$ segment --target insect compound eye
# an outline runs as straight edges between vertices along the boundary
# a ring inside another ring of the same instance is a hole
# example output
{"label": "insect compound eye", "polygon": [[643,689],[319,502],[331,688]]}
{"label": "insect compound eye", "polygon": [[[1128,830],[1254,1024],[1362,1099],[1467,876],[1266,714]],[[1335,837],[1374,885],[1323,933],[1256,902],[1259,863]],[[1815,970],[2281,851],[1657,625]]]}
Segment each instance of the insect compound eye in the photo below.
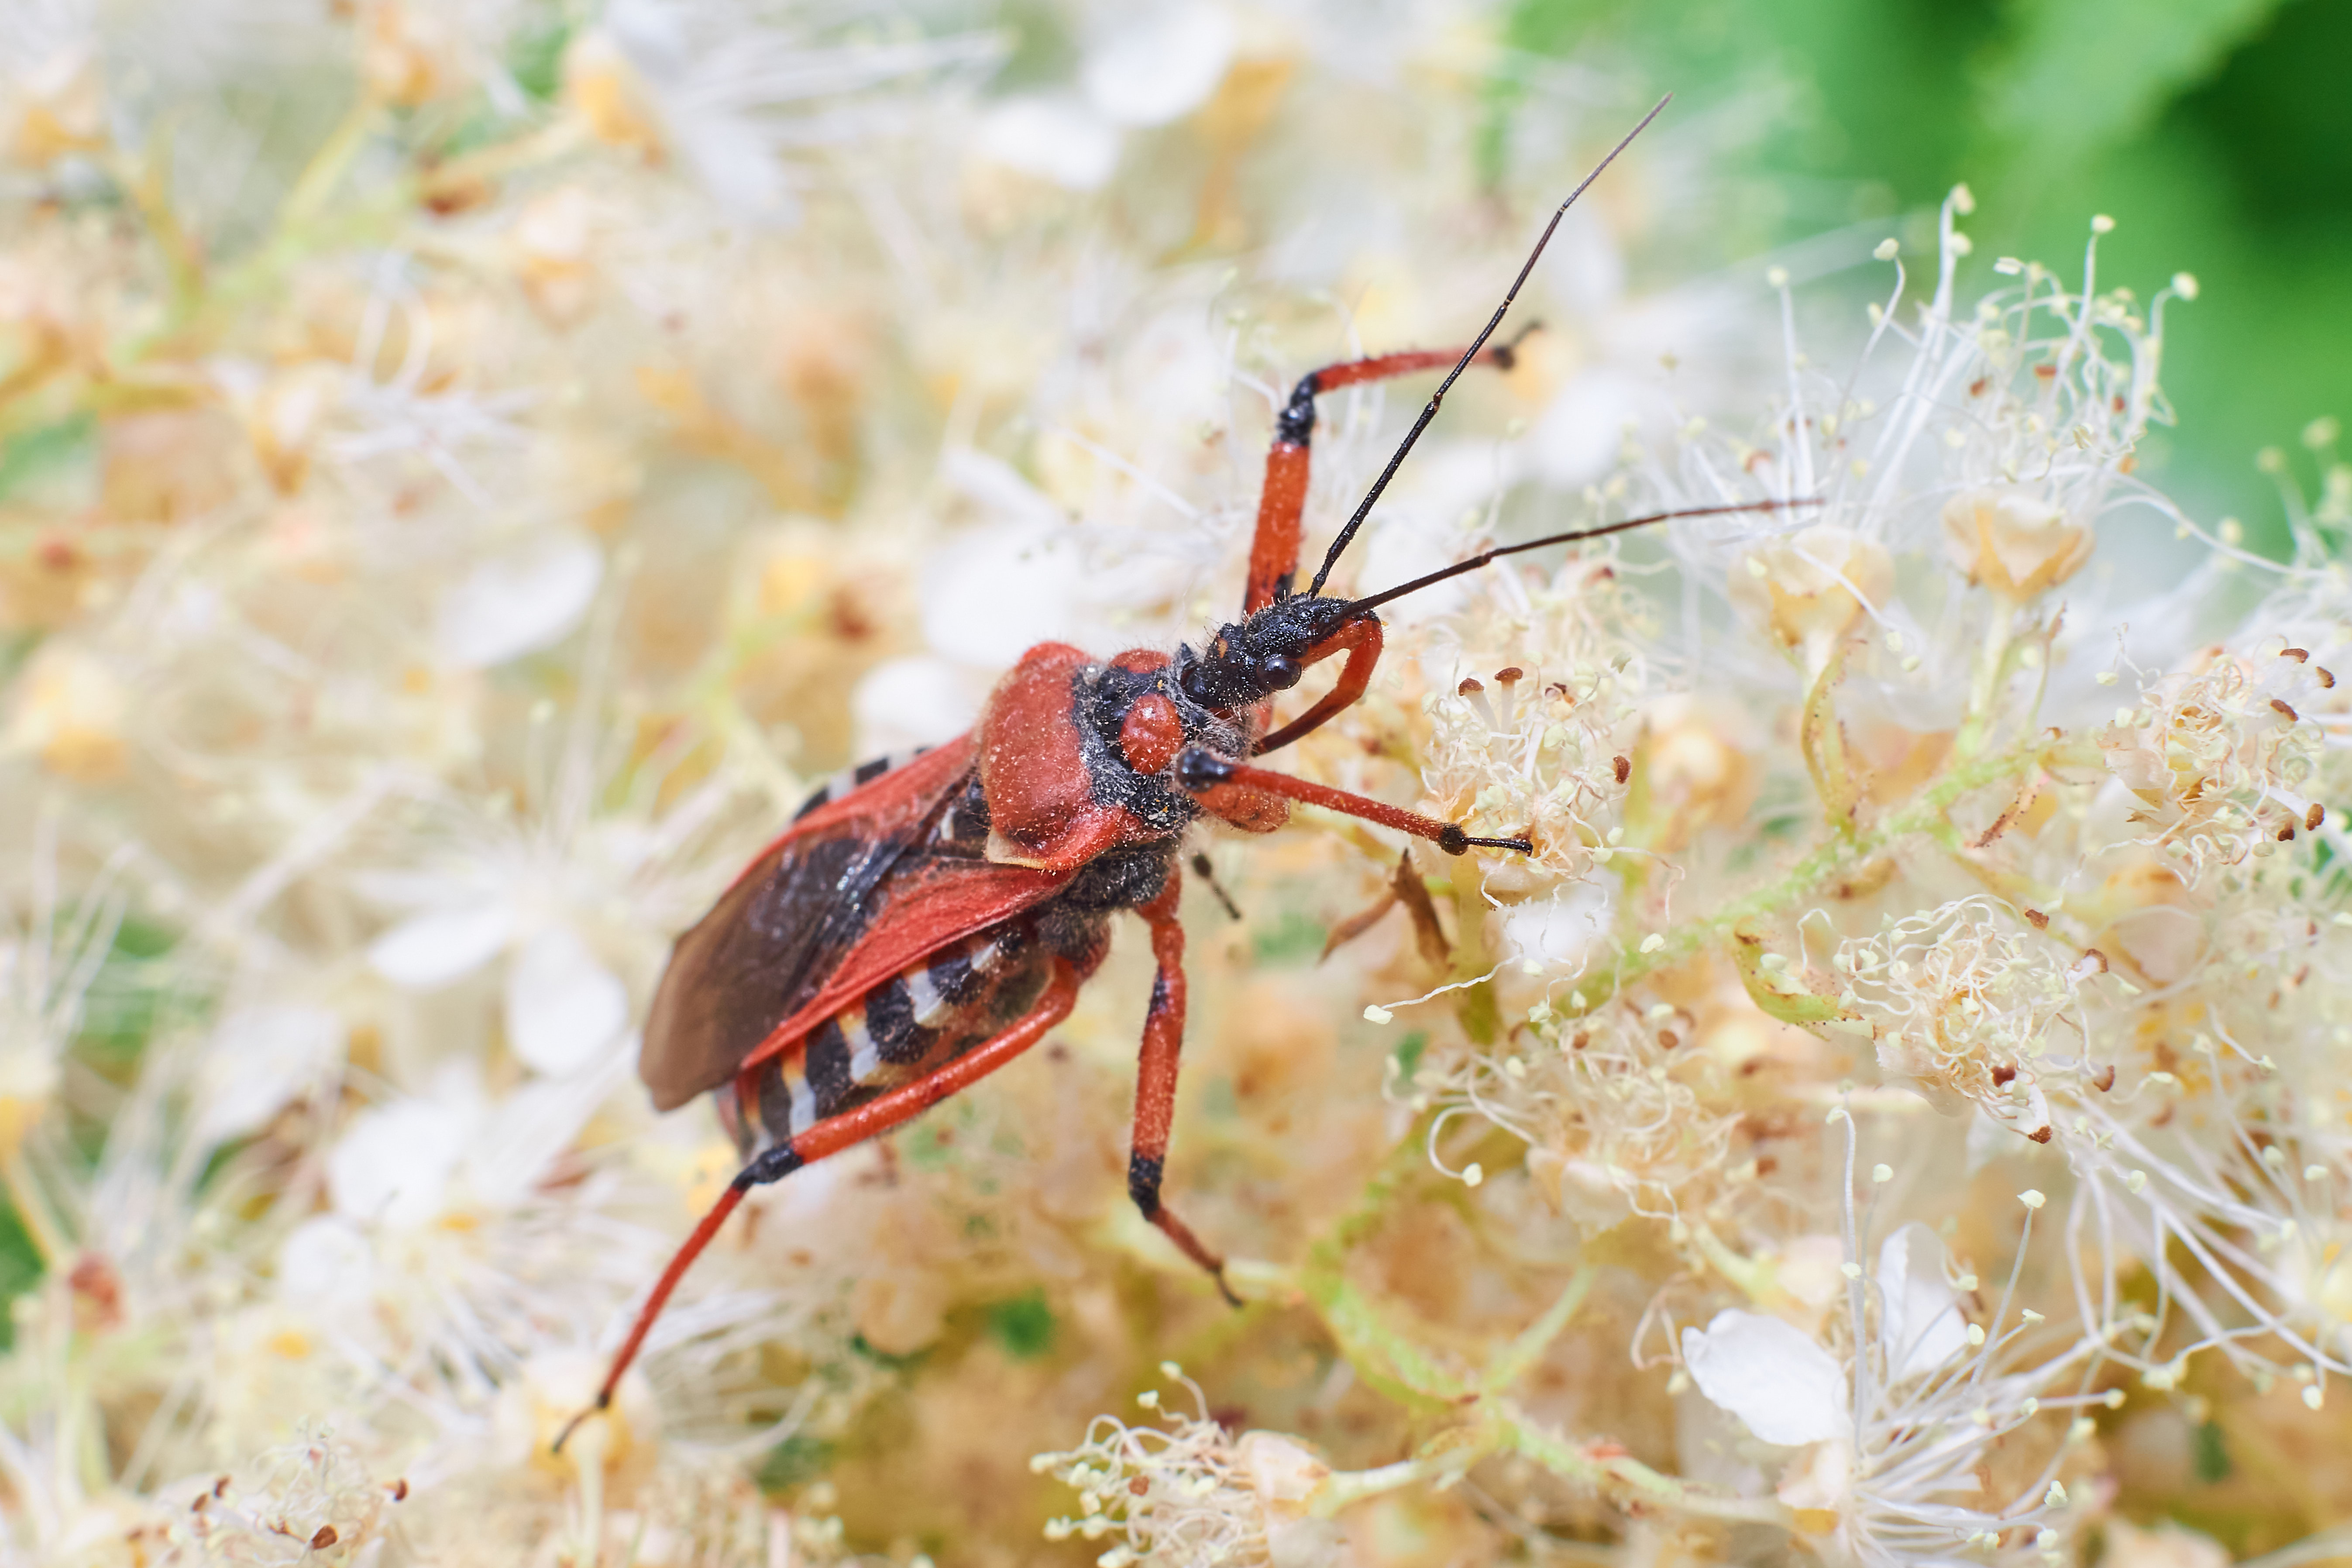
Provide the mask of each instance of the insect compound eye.
{"label": "insect compound eye", "polygon": [[1262,658],[1258,665],[1260,676],[1269,689],[1286,690],[1297,685],[1302,677],[1303,671],[1298,662],[1286,655],[1274,654]]}

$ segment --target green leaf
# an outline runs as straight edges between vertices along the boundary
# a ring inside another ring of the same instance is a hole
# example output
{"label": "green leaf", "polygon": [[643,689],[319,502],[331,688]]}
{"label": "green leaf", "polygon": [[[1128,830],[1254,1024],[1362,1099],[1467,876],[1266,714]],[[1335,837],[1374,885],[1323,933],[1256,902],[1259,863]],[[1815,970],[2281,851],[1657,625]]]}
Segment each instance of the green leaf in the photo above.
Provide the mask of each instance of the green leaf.
{"label": "green leaf", "polygon": [[763,1492],[773,1494],[790,1491],[822,1476],[830,1467],[834,1457],[832,1444],[803,1433],[787,1438],[767,1453],[756,1472],[756,1482]]}
{"label": "green leaf", "polygon": [[508,68],[517,85],[531,97],[543,102],[552,100],[562,85],[562,61],[572,32],[569,22],[559,17],[521,29],[509,47]]}
{"label": "green leaf", "polygon": [[1258,963],[1269,965],[1290,965],[1310,963],[1321,954],[1328,934],[1325,925],[1302,913],[1286,912],[1270,926],[1259,929],[1253,936],[1253,949]]}
{"label": "green leaf", "polygon": [[9,1308],[16,1298],[36,1286],[44,1272],[42,1260],[13,1205],[0,1195],[0,1352],[13,1347],[14,1319]]}
{"label": "green leaf", "polygon": [[0,499],[6,499],[26,489],[52,485],[94,465],[97,449],[97,421],[88,413],[79,413],[57,422],[26,429],[0,445]]}
{"label": "green leaf", "polygon": [[1983,112],[1991,128],[2024,145],[2028,154],[2080,163],[2093,153],[2144,131],[2180,90],[2210,76],[2277,6],[2277,0],[2047,0],[2021,9],[2019,35],[2006,60],[1987,80]]}
{"label": "green leaf", "polygon": [[1425,1032],[1415,1030],[1403,1037],[1395,1047],[1393,1053],[1399,1081],[1409,1085],[1426,1051],[1429,1037]]}
{"label": "green leaf", "polygon": [[991,1304],[985,1309],[988,1332],[1014,1360],[1034,1360],[1051,1351],[1056,1331],[1055,1317],[1041,1290],[1034,1289],[1021,1296]]}

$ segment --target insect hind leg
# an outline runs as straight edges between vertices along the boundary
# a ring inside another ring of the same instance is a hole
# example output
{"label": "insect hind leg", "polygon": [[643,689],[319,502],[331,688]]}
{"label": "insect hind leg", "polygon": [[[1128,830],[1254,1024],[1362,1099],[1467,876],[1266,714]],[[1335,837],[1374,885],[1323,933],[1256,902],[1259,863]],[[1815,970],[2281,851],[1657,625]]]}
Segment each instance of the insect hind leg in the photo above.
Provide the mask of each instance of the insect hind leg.
{"label": "insect hind leg", "polygon": [[789,1142],[773,1146],[754,1158],[736,1176],[675,1254],[639,1311],[625,1340],[616,1354],[593,1405],[572,1417],[555,1439],[551,1450],[559,1454],[572,1435],[588,1417],[609,1408],[619,1383],[635,1359],[646,1337],[680,1280],[752,1187],[782,1179],[808,1163]]}
{"label": "insect hind leg", "polygon": [[593,1405],[568,1422],[552,1447],[557,1452],[585,1418],[609,1408],[618,1384],[643,1347],[646,1335],[685,1274],[751,1188],[777,1181],[809,1164],[891,1130],[1002,1067],[1032,1047],[1071,1012],[1079,977],[1068,963],[1055,960],[1043,995],[1024,1016],[999,1033],[929,1072],[822,1121],[761,1153],[745,1165],[678,1249],[640,1310]]}

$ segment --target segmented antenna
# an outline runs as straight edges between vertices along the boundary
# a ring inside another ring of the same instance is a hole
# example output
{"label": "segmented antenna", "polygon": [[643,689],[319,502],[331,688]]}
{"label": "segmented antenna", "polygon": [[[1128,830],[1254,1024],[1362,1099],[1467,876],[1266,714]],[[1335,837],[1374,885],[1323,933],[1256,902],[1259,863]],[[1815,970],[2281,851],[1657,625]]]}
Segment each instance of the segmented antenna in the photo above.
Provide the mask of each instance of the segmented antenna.
{"label": "segmented antenna", "polygon": [[1445,395],[1496,331],[1568,210],[1626,147],[1654,120],[1671,100],[1671,93],[1664,95],[1575,188],[1553,214],[1490,321],[1442,382],[1347,524],[1335,539],[1307,591],[1309,596],[1318,595],[1328,575],[1408,454],[1436,415]]}
{"label": "segmented antenna", "polygon": [[1559,544],[1608,536],[1670,520],[1819,505],[1822,498],[1809,497],[1724,504],[1664,511],[1496,547],[1377,594],[1349,603],[1349,613],[1367,612],[1419,590],[1485,566],[1498,558]]}

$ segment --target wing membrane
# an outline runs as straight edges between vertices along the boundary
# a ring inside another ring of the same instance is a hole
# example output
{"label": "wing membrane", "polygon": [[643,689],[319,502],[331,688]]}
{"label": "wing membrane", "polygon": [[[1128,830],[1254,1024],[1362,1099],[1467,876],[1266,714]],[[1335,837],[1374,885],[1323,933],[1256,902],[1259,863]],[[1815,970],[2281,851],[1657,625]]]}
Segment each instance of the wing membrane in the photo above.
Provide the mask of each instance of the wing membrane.
{"label": "wing membrane", "polygon": [[726,1082],[757,1058],[772,1054],[892,973],[1052,894],[1068,878],[940,849],[932,840],[938,819],[971,777],[975,750],[967,737],[929,753],[809,814],[761,853],[698,923],[679,938],[648,1016],[639,1069],[657,1110],[667,1110]]}

